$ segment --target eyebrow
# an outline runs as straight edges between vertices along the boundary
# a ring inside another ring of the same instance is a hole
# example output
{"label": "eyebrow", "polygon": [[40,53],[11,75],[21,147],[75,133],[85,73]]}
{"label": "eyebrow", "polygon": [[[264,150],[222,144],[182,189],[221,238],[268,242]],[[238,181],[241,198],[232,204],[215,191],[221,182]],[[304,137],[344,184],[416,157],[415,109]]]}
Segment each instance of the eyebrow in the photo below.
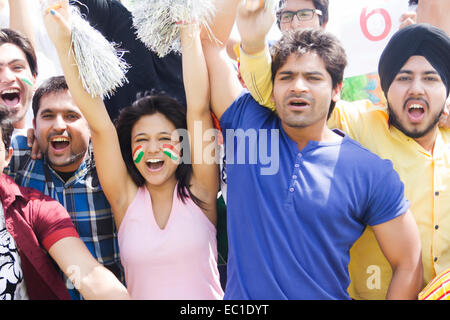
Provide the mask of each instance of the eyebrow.
{"label": "eyebrow", "polygon": [[[39,114],[48,113],[55,113],[55,111],[50,108],[44,108],[46,109],[42,109],[39,113]],[[68,109],[70,110],[65,110],[64,113],[73,113],[80,114],[81,116],[81,112],[77,110],[73,109]]]}
{"label": "eyebrow", "polygon": [[[135,138],[139,136],[147,136],[148,134],[143,132],[142,133],[138,133],[133,137]],[[164,131],[158,133],[156,134],[163,135],[171,135],[171,133]]]}
{"label": "eyebrow", "polygon": [[[429,71],[422,72],[422,74],[427,75],[431,74],[436,75],[438,75],[438,72],[434,70],[427,70]],[[409,74],[413,74],[414,72],[410,70],[407,70],[403,69],[399,71],[398,74],[403,73]]]}
{"label": "eyebrow", "polygon": [[14,59],[8,62],[4,63],[2,63],[0,61],[0,66],[9,65],[11,65],[19,62],[22,63],[27,63],[27,61],[23,59]]}
{"label": "eyebrow", "polygon": [[[302,74],[304,74],[308,76],[313,75],[319,75],[323,76],[323,73],[322,73],[318,71],[312,71],[310,72],[302,72]],[[288,71],[280,71],[276,74],[281,75],[290,75],[299,73],[300,72]]]}

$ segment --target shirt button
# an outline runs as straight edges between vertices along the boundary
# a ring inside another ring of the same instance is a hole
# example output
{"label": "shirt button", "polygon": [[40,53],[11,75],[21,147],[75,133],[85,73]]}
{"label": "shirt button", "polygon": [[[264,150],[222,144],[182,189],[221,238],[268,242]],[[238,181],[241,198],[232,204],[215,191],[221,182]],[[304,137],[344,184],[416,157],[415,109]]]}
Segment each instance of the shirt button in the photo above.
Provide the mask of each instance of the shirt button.
{"label": "shirt button", "polygon": [[292,179],[297,179],[297,177],[298,176],[294,175],[293,174]]}
{"label": "shirt button", "polygon": [[293,166],[295,166],[295,168],[299,168],[300,165],[297,163]]}
{"label": "shirt button", "polygon": [[290,188],[289,189],[290,192],[294,192],[294,188],[292,187]]}
{"label": "shirt button", "polygon": [[434,262],[437,262],[438,258],[436,256],[434,259]]}
{"label": "shirt button", "polygon": [[302,157],[302,154],[300,153],[299,152],[298,157]]}
{"label": "shirt button", "polygon": [[439,196],[439,192],[437,190],[435,193],[435,196]]}
{"label": "shirt button", "polygon": [[436,231],[439,227],[438,225],[435,225],[435,226]]}

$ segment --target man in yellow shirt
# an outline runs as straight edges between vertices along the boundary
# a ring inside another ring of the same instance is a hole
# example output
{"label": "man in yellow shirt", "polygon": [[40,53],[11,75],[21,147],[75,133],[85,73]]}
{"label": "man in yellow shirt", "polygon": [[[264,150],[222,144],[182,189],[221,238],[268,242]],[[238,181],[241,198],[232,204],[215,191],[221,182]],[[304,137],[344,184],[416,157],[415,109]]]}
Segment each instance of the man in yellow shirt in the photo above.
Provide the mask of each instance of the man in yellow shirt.
{"label": "man in yellow shirt", "polygon": [[[424,270],[424,286],[438,274],[450,266],[450,130],[446,128],[439,128],[437,122],[444,109],[449,90],[450,74],[450,60],[447,55],[450,50],[450,41],[447,35],[435,27],[423,25],[412,25],[398,32],[388,44],[381,58],[379,71],[383,90],[387,98],[389,108],[374,106],[369,100],[350,103],[338,100],[328,122],[330,128],[340,128],[364,146],[381,157],[391,160],[405,185],[405,193],[411,204],[411,208],[419,228],[422,242],[422,255]],[[391,279],[392,272],[379,247],[372,231],[369,227],[350,250],[351,258],[349,267],[351,282],[348,291],[353,299],[384,299]],[[253,97],[263,106],[274,108],[271,100],[272,90],[271,58],[264,39],[246,38],[243,32],[241,36],[241,74]],[[246,28],[257,30],[255,15],[264,15],[270,20],[270,13],[263,11],[245,16],[239,13],[237,22],[239,29]]]}

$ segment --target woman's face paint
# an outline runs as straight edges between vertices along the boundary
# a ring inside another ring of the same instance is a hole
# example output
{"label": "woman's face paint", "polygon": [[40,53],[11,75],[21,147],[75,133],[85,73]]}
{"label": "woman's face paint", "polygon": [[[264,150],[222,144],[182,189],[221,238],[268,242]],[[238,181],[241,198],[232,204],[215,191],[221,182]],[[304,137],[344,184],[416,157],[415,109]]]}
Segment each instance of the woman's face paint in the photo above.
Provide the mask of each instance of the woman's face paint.
{"label": "woman's face paint", "polygon": [[169,144],[163,144],[162,147],[163,153],[168,156],[168,157],[174,161],[178,161],[179,159],[179,153],[174,146],[173,146]]}
{"label": "woman's face paint", "polygon": [[133,159],[136,164],[137,164],[143,159],[144,153],[143,148],[140,144],[139,146],[137,146],[133,152]]}

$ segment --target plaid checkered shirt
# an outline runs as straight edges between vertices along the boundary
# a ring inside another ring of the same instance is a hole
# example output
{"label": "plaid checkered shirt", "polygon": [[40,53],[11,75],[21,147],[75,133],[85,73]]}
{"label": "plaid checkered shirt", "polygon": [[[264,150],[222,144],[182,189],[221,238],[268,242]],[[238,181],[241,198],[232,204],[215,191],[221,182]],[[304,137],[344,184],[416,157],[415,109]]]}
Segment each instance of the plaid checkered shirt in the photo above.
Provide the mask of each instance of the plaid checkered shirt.
{"label": "plaid checkered shirt", "polygon": [[[16,183],[22,186],[34,188],[60,202],[67,210],[81,239],[95,258],[102,264],[114,273],[118,279],[124,283],[124,275],[120,260],[117,238],[117,234],[111,209],[100,185],[93,156],[92,147],[89,147],[85,160],[66,182],[47,164],[46,160],[32,160],[30,156],[31,150],[27,145],[26,136],[17,136],[12,140],[13,156],[8,167],[4,172],[14,179]],[[78,300],[82,298],[69,279],[64,274],[63,276],[72,299]]]}

